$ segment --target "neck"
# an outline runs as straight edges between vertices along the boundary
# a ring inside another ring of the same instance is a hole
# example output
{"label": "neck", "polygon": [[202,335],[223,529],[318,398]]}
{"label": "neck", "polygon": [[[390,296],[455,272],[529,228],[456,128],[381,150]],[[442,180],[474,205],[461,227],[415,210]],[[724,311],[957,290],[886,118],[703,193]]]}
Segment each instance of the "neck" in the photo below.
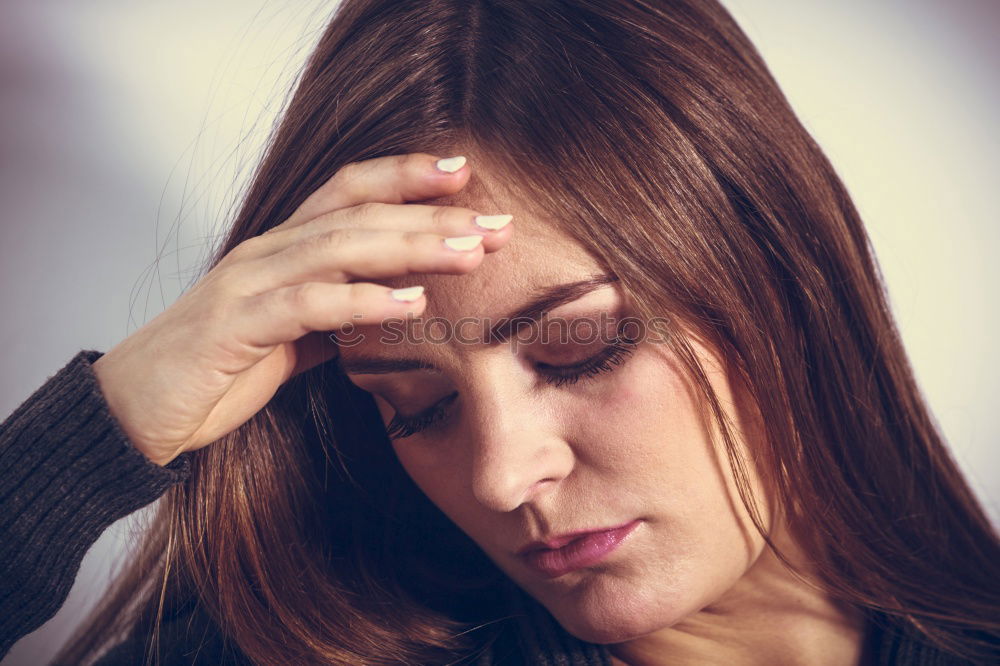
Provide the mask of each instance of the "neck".
{"label": "neck", "polygon": [[[799,581],[766,546],[756,561],[722,598],[671,626],[629,641],[608,646],[616,666],[647,666],[722,663],[743,666],[774,664],[789,666],[854,666],[860,662],[864,632],[863,615],[855,609],[836,602],[816,586]],[[773,537],[778,548],[810,579],[814,581],[807,557],[783,529]]]}

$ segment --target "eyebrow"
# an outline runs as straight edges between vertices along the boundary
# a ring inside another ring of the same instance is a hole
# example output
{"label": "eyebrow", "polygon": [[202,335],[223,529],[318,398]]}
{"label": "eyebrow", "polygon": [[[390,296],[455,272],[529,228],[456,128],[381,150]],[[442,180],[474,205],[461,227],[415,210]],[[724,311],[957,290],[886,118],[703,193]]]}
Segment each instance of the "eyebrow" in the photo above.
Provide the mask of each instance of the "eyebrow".
{"label": "eyebrow", "polygon": [[[580,281],[558,285],[544,289],[528,302],[502,318],[490,330],[487,339],[497,345],[509,339],[519,327],[531,322],[538,322],[545,313],[567,303],[574,301],[599,288],[617,281],[619,277],[605,274],[599,274]],[[418,370],[439,370],[436,366],[426,361],[418,359],[394,359],[372,356],[359,356],[355,358],[345,359],[339,356],[336,360],[344,372],[351,374],[385,374]]]}

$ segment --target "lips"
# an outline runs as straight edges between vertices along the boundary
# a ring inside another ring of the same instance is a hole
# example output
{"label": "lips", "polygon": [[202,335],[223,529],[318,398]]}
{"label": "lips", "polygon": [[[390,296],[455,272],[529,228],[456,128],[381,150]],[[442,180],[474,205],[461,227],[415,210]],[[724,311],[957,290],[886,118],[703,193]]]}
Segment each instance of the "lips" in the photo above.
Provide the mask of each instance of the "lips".
{"label": "lips", "polygon": [[623,525],[605,530],[588,531],[565,534],[543,542],[534,542],[521,549],[518,554],[528,566],[547,578],[554,578],[578,569],[596,564],[617,548],[621,543],[638,525],[641,520],[635,520]]}

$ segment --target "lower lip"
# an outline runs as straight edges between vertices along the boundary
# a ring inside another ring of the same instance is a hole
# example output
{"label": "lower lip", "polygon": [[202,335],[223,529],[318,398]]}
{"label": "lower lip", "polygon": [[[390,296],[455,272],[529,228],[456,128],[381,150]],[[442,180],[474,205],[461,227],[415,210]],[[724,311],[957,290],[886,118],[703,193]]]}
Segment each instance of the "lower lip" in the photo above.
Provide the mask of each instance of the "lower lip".
{"label": "lower lip", "polygon": [[606,531],[589,533],[558,549],[542,549],[526,553],[523,557],[528,566],[547,578],[555,578],[578,569],[596,564],[617,548],[620,544],[638,525],[640,521],[636,520],[621,527]]}

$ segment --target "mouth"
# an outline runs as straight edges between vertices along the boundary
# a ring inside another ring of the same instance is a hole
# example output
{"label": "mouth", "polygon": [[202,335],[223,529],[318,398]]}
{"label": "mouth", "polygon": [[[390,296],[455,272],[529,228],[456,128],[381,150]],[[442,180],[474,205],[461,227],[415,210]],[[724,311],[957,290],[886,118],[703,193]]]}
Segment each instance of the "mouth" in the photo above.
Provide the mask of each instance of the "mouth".
{"label": "mouth", "polygon": [[608,529],[571,533],[540,542],[534,542],[521,549],[518,554],[529,568],[548,578],[556,578],[572,571],[591,566],[601,561],[619,546],[624,540],[642,521],[637,519],[623,525]]}

